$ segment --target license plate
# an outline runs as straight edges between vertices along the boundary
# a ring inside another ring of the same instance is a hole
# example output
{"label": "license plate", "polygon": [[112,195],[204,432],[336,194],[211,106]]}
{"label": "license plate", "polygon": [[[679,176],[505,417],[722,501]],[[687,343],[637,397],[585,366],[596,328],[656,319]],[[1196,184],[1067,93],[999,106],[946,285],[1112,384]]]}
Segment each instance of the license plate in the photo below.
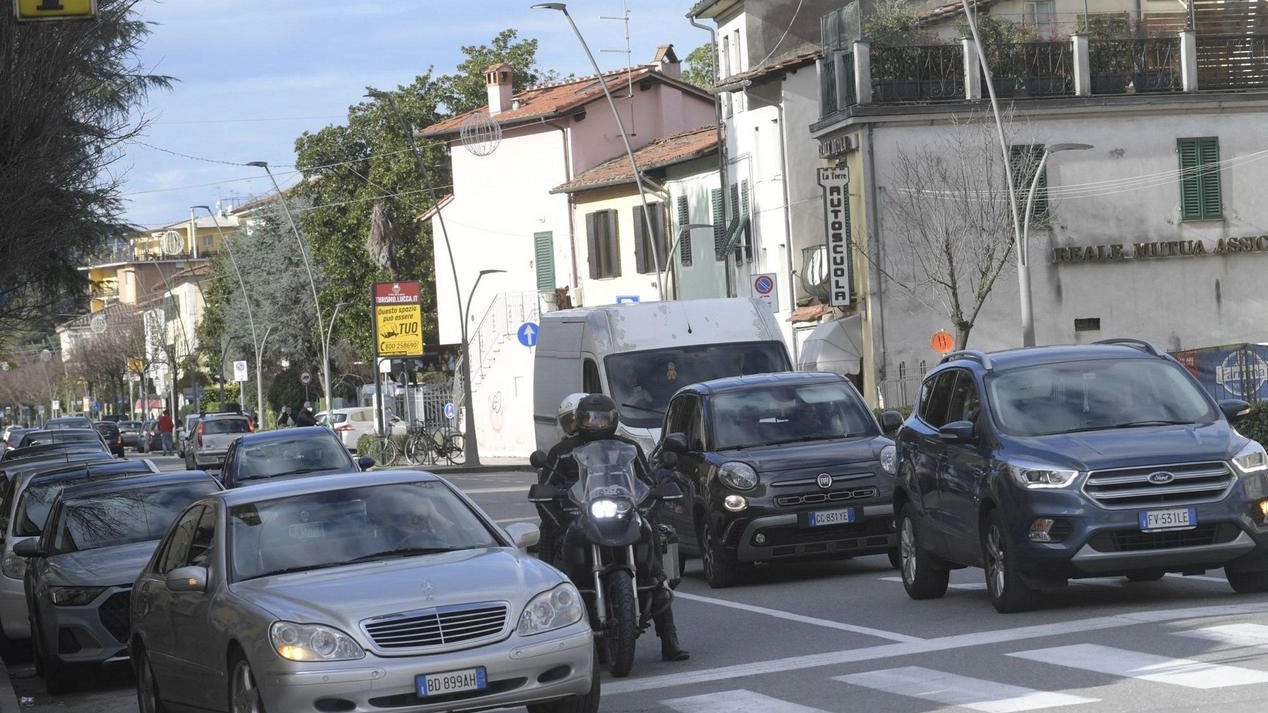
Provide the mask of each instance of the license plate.
{"label": "license plate", "polygon": [[424,697],[486,689],[487,685],[487,676],[485,667],[474,668],[433,674],[424,674],[416,676],[417,696]]}
{"label": "license plate", "polygon": [[1157,531],[1187,529],[1194,528],[1197,524],[1196,511],[1193,507],[1176,509],[1144,511],[1137,514],[1141,531]]}
{"label": "license plate", "polygon": [[811,527],[846,524],[857,522],[858,517],[856,508],[846,508],[842,509],[821,511],[814,511],[807,513],[805,526]]}

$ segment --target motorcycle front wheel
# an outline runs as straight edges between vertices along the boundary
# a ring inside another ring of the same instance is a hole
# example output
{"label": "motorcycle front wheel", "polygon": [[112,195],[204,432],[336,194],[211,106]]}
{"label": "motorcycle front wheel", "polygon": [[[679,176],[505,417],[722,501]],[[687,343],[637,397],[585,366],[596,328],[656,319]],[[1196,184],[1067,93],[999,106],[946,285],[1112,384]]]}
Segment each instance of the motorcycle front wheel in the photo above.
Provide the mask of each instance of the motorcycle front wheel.
{"label": "motorcycle front wheel", "polygon": [[604,641],[611,674],[617,678],[627,676],[632,667],[636,648],[637,626],[639,615],[631,573],[626,570],[615,570],[607,575],[604,581],[607,619],[604,634]]}

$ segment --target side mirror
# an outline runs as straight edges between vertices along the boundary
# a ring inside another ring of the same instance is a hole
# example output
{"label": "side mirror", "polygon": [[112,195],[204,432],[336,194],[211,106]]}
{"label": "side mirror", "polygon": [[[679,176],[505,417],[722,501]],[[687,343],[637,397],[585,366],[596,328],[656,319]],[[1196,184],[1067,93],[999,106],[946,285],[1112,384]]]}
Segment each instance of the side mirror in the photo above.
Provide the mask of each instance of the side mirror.
{"label": "side mirror", "polygon": [[898,411],[890,410],[885,410],[880,415],[880,423],[883,433],[887,435],[891,435],[897,431],[904,423],[904,418]]}
{"label": "side mirror", "polygon": [[685,434],[676,432],[672,433],[665,437],[663,444],[664,451],[680,455],[684,455],[688,453],[688,446]]}
{"label": "side mirror", "polygon": [[956,421],[943,425],[939,430],[939,436],[943,442],[950,443],[969,443],[975,441],[975,427],[973,423],[969,421]]}
{"label": "side mirror", "polygon": [[373,457],[367,455],[357,456],[356,462],[360,470],[364,471],[368,470],[375,465],[376,461]]}
{"label": "side mirror", "polygon": [[1219,401],[1219,407],[1230,424],[1235,425],[1249,415],[1250,411],[1250,404],[1244,401],[1233,399]]}
{"label": "side mirror", "polygon": [[540,539],[540,532],[539,528],[536,524],[525,522],[510,523],[505,529],[507,533],[511,538],[514,546],[520,549],[525,549],[538,543]]}
{"label": "side mirror", "polygon": [[528,498],[530,502],[550,502],[566,495],[566,491],[558,486],[547,484],[534,484],[530,486]]}
{"label": "side mirror", "polygon": [[18,542],[14,546],[13,551],[15,555],[25,558],[44,557],[45,551],[40,538],[36,537],[32,537]]}
{"label": "side mirror", "polygon": [[538,469],[542,468],[546,465],[547,457],[543,451],[537,450],[532,453],[529,458],[529,462],[533,467]]}
{"label": "side mirror", "polygon": [[165,582],[168,589],[173,592],[206,592],[207,578],[208,572],[206,568],[197,566],[187,566],[172,570],[167,574]]}
{"label": "side mirror", "polygon": [[659,500],[678,500],[683,498],[683,493],[678,484],[672,481],[667,481],[657,485],[652,492],[652,496]]}

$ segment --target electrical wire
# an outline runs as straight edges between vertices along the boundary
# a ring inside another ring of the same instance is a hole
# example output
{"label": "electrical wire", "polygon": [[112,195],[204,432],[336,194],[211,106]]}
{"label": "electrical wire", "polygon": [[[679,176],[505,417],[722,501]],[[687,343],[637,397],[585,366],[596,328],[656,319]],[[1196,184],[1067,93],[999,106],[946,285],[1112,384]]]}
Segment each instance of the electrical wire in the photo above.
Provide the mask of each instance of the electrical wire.
{"label": "electrical wire", "polygon": [[773,45],[771,50],[764,58],[750,68],[759,68],[774,55],[791,30],[804,4],[804,0],[799,0],[797,5],[787,26],[777,42]]}

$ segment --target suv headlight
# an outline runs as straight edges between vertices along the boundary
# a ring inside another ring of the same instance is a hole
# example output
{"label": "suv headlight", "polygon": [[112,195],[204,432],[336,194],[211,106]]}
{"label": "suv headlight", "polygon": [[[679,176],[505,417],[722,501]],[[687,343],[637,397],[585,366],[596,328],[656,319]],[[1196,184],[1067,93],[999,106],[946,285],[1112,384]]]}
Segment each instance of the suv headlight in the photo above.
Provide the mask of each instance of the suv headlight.
{"label": "suv headlight", "polygon": [[748,464],[741,462],[729,462],[721,464],[719,478],[728,486],[737,490],[749,490],[755,487],[759,481],[758,473]]}
{"label": "suv headlight", "polygon": [[896,446],[891,444],[883,447],[880,452],[879,458],[880,464],[884,471],[892,475],[896,474],[897,470]]}
{"label": "suv headlight", "polygon": [[565,582],[551,590],[536,595],[525,608],[519,620],[517,633],[522,636],[529,636],[554,630],[576,623],[585,615],[585,609],[579,592],[571,583]]}
{"label": "suv headlight", "polygon": [[321,625],[295,623],[284,621],[277,621],[270,628],[270,640],[278,655],[290,661],[310,661],[315,660],[330,661],[353,660],[364,658],[365,652],[361,645],[346,634],[334,628]]}
{"label": "suv headlight", "polygon": [[1010,474],[1019,485],[1028,488],[1060,488],[1069,486],[1076,478],[1078,471],[1048,465],[1031,463],[1009,463],[1008,467]]}
{"label": "suv headlight", "polygon": [[1260,443],[1251,440],[1231,459],[1238,470],[1244,474],[1248,474],[1268,470],[1268,453]]}
{"label": "suv headlight", "polygon": [[105,589],[104,587],[50,587],[49,592],[52,603],[58,606],[84,606],[96,599]]}

